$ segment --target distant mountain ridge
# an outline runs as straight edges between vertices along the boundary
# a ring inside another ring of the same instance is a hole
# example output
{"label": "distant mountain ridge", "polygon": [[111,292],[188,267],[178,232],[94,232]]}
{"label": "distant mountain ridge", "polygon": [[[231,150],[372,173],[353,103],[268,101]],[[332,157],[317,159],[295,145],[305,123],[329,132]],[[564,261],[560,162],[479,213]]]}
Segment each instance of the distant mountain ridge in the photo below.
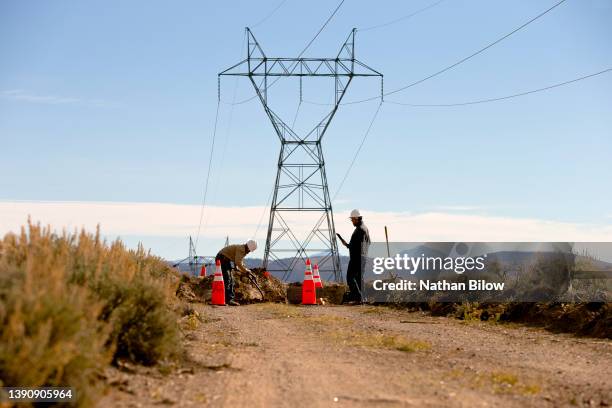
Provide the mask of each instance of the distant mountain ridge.
{"label": "distant mountain ridge", "polygon": [[[302,262],[297,262],[294,268],[287,276],[286,281],[289,282],[302,281],[304,276],[305,266]],[[176,267],[179,271],[187,273],[192,273],[192,267],[196,269],[196,274],[199,274],[202,265],[199,261],[197,265],[191,265],[186,261],[178,263],[175,261],[166,261],[171,265]],[[274,271],[276,269],[283,269],[283,265],[290,263],[293,258],[285,258],[278,261],[269,261],[268,270]],[[262,258],[247,258],[245,260],[245,265],[249,268],[262,267],[263,262]],[[346,273],[346,269],[348,265],[349,257],[345,256],[340,256],[341,272],[342,280]],[[323,252],[310,258],[312,264],[318,264],[325,255]],[[214,261],[207,264],[207,273],[214,273]],[[333,280],[330,271],[321,275],[323,280]],[[281,279],[283,274],[278,272],[273,272],[274,276]]]}

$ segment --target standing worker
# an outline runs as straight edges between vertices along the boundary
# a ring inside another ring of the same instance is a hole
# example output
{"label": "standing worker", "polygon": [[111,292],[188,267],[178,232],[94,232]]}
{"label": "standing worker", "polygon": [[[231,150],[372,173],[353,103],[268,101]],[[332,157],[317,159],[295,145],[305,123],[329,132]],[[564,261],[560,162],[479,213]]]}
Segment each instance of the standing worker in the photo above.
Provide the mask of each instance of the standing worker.
{"label": "standing worker", "polygon": [[354,209],[350,214],[350,219],[355,229],[348,244],[339,234],[337,234],[343,245],[348,248],[350,257],[346,277],[349,288],[349,292],[347,297],[347,301],[360,303],[362,299],[361,286],[367,258],[368,250],[371,242],[368,229],[363,222],[359,209]]}
{"label": "standing worker", "polygon": [[225,297],[227,305],[236,306],[240,304],[234,300],[235,294],[233,277],[231,273],[233,263],[236,269],[242,272],[251,273],[251,271],[244,265],[243,260],[247,254],[257,249],[257,243],[253,240],[249,240],[245,244],[229,245],[220,250],[215,259],[220,261],[225,287]]}

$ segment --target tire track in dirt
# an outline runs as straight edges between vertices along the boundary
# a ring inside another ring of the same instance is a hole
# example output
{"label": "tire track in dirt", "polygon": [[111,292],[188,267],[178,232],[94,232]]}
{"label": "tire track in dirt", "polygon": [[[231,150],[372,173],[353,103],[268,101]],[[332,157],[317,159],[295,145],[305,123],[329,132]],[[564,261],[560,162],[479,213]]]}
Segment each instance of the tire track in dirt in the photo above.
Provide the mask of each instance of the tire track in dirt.
{"label": "tire track in dirt", "polygon": [[[383,404],[393,406],[416,405],[423,406],[428,404],[423,398],[409,397],[391,390],[387,382],[374,387],[378,379],[388,377],[387,364],[373,365],[368,363],[362,352],[334,338],[339,330],[342,338],[353,330],[350,318],[336,318],[335,314],[321,308],[299,308],[281,305],[261,305],[248,308],[237,308],[219,313],[228,312],[231,325],[239,328],[239,342],[254,341],[259,345],[245,353],[236,354],[232,358],[232,366],[241,368],[240,374],[228,377],[225,386],[226,395],[220,406],[299,406],[306,405],[320,407],[333,405],[344,406]],[[376,355],[368,357],[378,360],[380,356]]]}

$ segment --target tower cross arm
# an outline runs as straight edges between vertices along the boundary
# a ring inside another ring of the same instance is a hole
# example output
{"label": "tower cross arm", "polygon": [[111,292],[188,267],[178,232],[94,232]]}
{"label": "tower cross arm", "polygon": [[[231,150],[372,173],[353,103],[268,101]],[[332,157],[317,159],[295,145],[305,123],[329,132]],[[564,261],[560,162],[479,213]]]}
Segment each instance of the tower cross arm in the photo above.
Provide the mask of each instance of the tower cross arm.
{"label": "tower cross arm", "polygon": [[220,72],[218,76],[256,76],[261,77],[265,76],[288,77],[382,77],[381,73],[373,69],[364,63],[356,59],[340,58],[271,58],[264,57],[260,58],[247,58],[232,66]]}
{"label": "tower cross arm", "polygon": [[247,64],[248,60],[249,59],[244,59],[239,62],[224,70],[218,73],[218,76],[227,75],[245,75],[241,73],[241,69],[244,64]]}

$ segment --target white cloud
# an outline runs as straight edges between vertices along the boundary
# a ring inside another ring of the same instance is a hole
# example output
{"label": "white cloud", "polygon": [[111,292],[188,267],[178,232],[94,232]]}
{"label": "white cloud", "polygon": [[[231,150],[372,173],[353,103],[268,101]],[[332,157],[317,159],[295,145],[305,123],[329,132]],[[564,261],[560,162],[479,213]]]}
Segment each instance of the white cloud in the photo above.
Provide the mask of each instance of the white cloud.
{"label": "white cloud", "polygon": [[80,102],[78,98],[66,97],[47,95],[36,95],[23,90],[17,89],[15,90],[6,90],[1,92],[1,95],[5,98],[13,99],[22,101],[35,103],[54,104],[60,104]]}
{"label": "white cloud", "polygon": [[[384,225],[388,226],[390,240],[395,241],[581,241],[612,241],[612,225],[599,225],[524,218],[515,218],[439,212],[412,213],[404,212],[381,212],[362,209],[365,221],[370,229],[373,240],[384,240]],[[107,202],[68,202],[0,201],[0,234],[18,230],[26,221],[29,215],[36,221],[50,225],[58,230],[84,227],[92,231],[99,222],[105,236],[128,236],[185,237],[196,233],[201,206],[157,203]],[[265,209],[261,206],[246,207],[207,207],[205,213],[206,227],[202,227],[202,239],[223,239],[228,235],[236,239],[245,239],[252,236]],[[308,232],[313,222],[305,216],[295,213],[285,217],[299,236]],[[344,217],[336,215],[336,229],[345,236],[353,229]],[[259,231],[259,238],[265,236],[267,217],[263,217],[264,224]]]}
{"label": "white cloud", "polygon": [[116,105],[100,99],[83,99],[71,97],[52,95],[44,95],[36,94],[20,89],[15,89],[11,90],[0,91],[0,97],[24,102],[55,105],[68,104],[78,104],[96,107],[112,107]]}
{"label": "white cloud", "polygon": [[575,242],[580,241],[612,241],[612,225],[599,225],[563,222],[529,218],[516,218],[492,216],[457,214],[438,212],[429,212],[420,214],[405,215],[399,214],[376,214],[377,220],[373,225],[381,223],[388,223],[390,238],[395,241],[405,240],[414,241],[486,241],[490,242],[517,241],[533,242],[538,241],[546,241],[550,242],[561,241]]}
{"label": "white cloud", "polygon": [[[0,223],[0,232],[15,231],[31,216],[33,221],[39,221],[43,224],[48,224],[57,229],[71,229],[84,227],[92,231],[99,223],[105,235],[181,236],[193,234],[197,228],[200,215],[200,206],[158,203],[104,202],[45,202],[17,201],[0,201],[0,212],[2,216]],[[242,231],[251,227],[254,229],[261,213],[262,207],[223,208],[213,206],[205,211],[205,220],[209,220],[206,233],[219,237],[229,234],[238,235]],[[252,216],[257,213],[257,217]]]}
{"label": "white cloud", "polygon": [[480,206],[462,205],[447,205],[445,206],[436,206],[435,208],[436,210],[445,211],[474,211],[483,210],[487,208],[485,207]]}

